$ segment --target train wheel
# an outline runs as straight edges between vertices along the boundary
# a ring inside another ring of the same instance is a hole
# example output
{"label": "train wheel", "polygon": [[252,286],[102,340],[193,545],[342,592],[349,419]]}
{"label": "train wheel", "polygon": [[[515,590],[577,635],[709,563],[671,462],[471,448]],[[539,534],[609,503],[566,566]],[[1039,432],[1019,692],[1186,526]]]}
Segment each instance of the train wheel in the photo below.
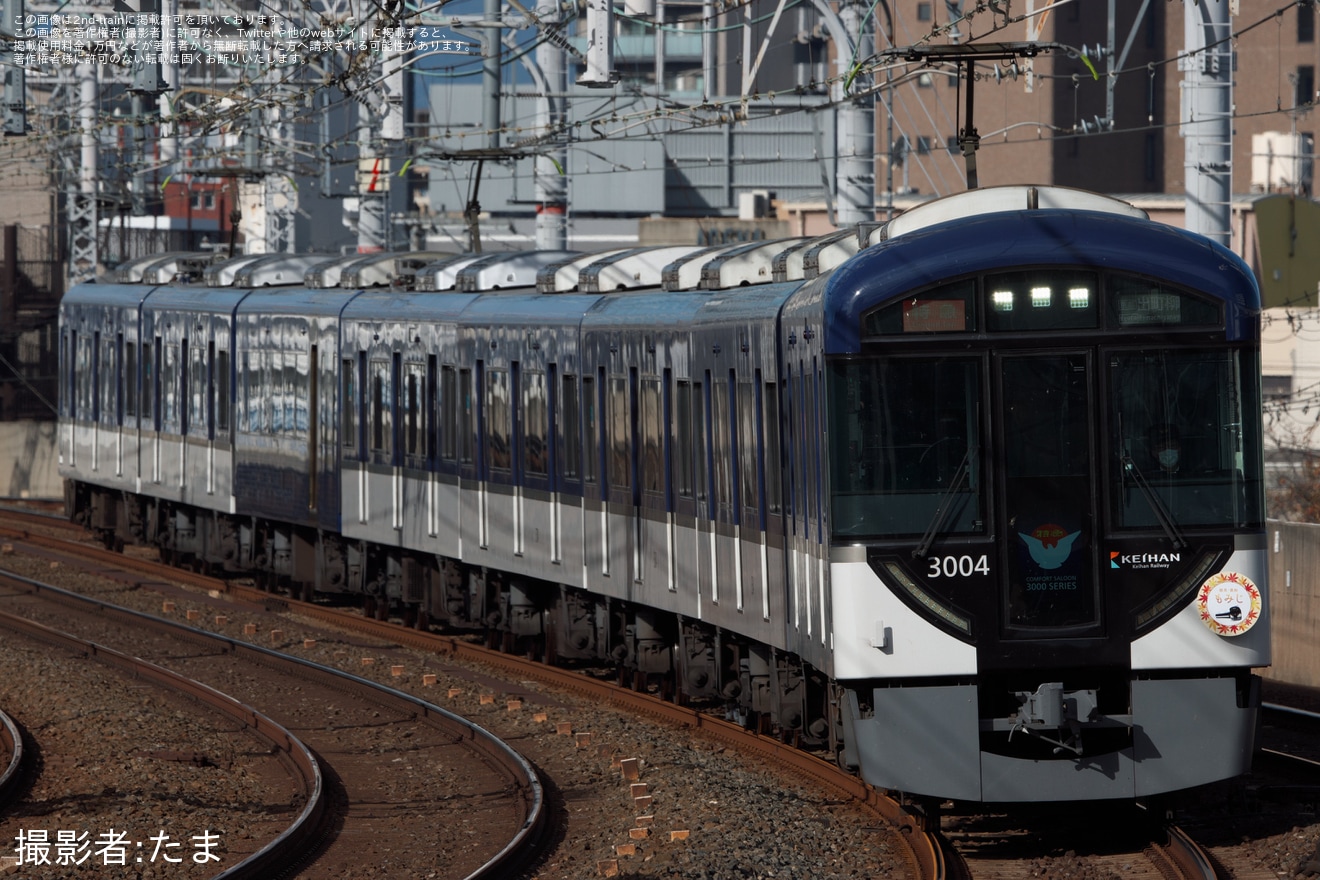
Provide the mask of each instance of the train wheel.
{"label": "train wheel", "polygon": [[510,631],[502,633],[501,645],[500,649],[501,653],[511,654],[516,652],[516,638],[513,632]]}
{"label": "train wheel", "polygon": [[416,614],[414,624],[416,629],[424,632],[429,631],[429,615],[425,610],[419,609]]}
{"label": "train wheel", "polygon": [[377,602],[376,597],[368,595],[364,598],[363,609],[363,613],[365,617],[375,618],[376,613],[376,608]]}
{"label": "train wheel", "polygon": [[375,610],[375,618],[379,621],[387,621],[389,617],[389,612],[390,608],[388,598],[382,597],[377,602]]}
{"label": "train wheel", "polygon": [[415,628],[417,616],[418,612],[416,606],[406,605],[404,609],[402,618],[403,624],[406,628]]}

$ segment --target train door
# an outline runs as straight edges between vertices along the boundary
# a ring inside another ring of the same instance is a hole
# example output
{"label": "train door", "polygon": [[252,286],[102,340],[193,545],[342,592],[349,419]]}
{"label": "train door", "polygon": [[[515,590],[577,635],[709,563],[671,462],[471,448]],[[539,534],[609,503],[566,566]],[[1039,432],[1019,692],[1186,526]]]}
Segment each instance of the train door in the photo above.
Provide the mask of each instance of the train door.
{"label": "train door", "polygon": [[206,342],[205,366],[204,401],[205,416],[206,480],[205,491],[207,495],[214,495],[216,491],[216,442],[217,412],[216,405],[217,383],[216,346],[214,339],[214,329],[210,328],[211,332]]}
{"label": "train door", "polygon": [[996,409],[1001,415],[998,470],[1001,475],[999,555],[1003,569],[1000,576],[999,651],[983,652],[1006,658],[1017,652],[1011,646],[1030,640],[1088,639],[1102,635],[1103,617],[1098,593],[1097,556],[1100,549],[1093,503],[1096,476],[1093,471],[1094,401],[1093,360],[1088,352],[1052,352],[998,357],[996,366],[999,401]]}

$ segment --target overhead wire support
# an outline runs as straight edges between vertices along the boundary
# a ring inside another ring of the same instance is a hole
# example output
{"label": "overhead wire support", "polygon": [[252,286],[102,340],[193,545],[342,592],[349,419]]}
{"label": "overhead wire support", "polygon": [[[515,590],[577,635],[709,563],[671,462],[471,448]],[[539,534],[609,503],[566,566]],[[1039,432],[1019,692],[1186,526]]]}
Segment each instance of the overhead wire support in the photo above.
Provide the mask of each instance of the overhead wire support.
{"label": "overhead wire support", "polygon": [[1042,52],[1067,48],[1058,43],[1029,41],[1019,42],[971,43],[943,45],[918,45],[892,48],[876,54],[877,59],[892,57],[929,65],[942,61],[952,61],[961,66],[965,64],[966,98],[964,124],[958,131],[958,145],[965,161],[967,189],[976,189],[979,185],[976,155],[981,141],[974,122],[974,89],[976,77],[975,65],[977,61],[1014,61],[1019,58],[1034,58]]}

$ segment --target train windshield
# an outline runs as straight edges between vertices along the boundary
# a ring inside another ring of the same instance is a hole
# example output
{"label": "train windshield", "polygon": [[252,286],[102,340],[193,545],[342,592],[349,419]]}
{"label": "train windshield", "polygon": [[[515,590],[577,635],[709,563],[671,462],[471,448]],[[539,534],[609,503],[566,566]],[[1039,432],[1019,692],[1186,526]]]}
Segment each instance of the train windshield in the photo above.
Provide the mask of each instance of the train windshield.
{"label": "train windshield", "polygon": [[1260,438],[1248,413],[1259,412],[1255,378],[1257,367],[1250,353],[1228,350],[1113,352],[1109,359],[1111,402],[1112,459],[1110,463],[1112,526],[1122,529],[1161,529],[1175,534],[1183,527],[1259,525],[1261,520]]}
{"label": "train windshield", "polygon": [[831,522],[835,537],[895,537],[946,534],[974,534],[984,532],[983,447],[980,438],[981,361],[964,357],[914,357],[839,361],[832,364],[831,389],[834,429],[831,434]]}

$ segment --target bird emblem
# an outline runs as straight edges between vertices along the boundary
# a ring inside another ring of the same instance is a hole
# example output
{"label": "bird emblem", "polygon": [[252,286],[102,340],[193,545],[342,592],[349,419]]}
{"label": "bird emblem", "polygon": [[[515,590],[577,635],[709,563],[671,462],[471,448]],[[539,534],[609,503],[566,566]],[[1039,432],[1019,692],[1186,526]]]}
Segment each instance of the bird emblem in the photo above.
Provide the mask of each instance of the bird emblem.
{"label": "bird emblem", "polygon": [[1081,533],[1077,531],[1070,534],[1057,534],[1063,530],[1058,530],[1051,534],[1049,528],[1036,529],[1037,535],[1019,534],[1027,546],[1034,562],[1042,569],[1048,570],[1060,568],[1070,555],[1072,545]]}

